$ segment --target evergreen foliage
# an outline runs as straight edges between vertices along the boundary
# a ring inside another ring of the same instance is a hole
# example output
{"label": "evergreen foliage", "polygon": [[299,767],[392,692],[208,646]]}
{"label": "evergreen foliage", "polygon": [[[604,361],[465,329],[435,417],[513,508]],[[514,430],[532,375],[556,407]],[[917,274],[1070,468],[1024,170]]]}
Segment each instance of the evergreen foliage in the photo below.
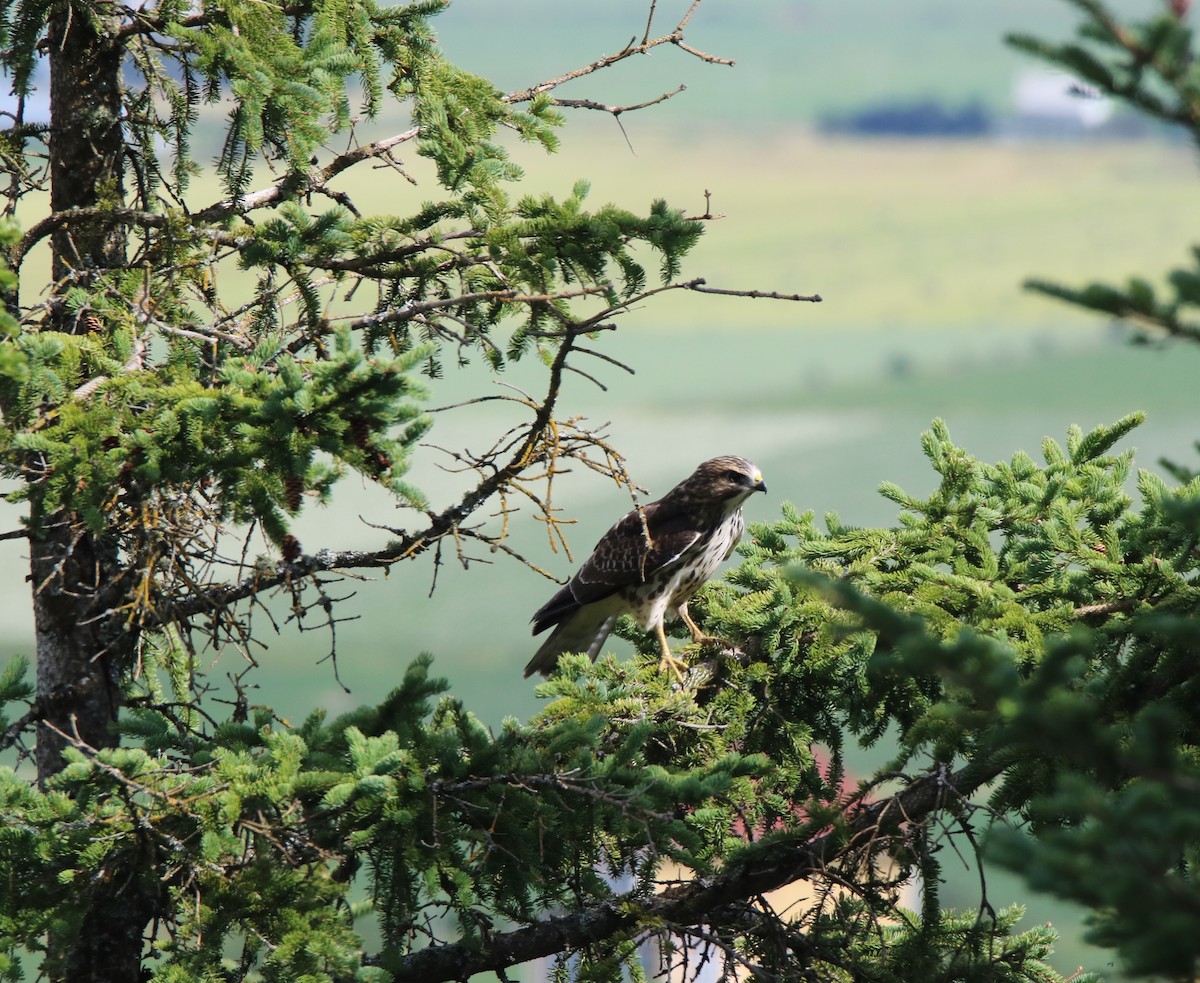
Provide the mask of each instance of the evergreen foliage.
{"label": "evergreen foliage", "polygon": [[[19,96],[28,96],[41,60],[96,54],[98,92],[111,81],[120,112],[73,92],[47,130],[17,114],[1,138],[11,214],[83,153],[72,126],[107,160],[109,178],[18,231],[0,225],[7,313],[0,322],[0,463],[26,509],[39,637],[37,686],[23,657],[0,672],[0,979],[452,981],[550,956],[558,980],[645,979],[639,947],[657,940],[666,964],[690,978],[710,962],[772,980],[1056,982],[1050,927],[1022,927],[1020,909],[947,911],[939,897],[944,852],[963,845],[1092,910],[1092,934],[1133,972],[1192,979],[1197,971],[1197,606],[1200,602],[1200,478],[1178,465],[1169,484],[1118,449],[1140,414],[990,465],[955,444],[941,420],[920,441],[938,484],[926,498],[884,485],[900,514],[892,528],[859,529],[785,505],[778,521],[753,526],[736,570],[697,597],[693,613],[729,645],[695,648],[685,687],[646,663],[564,657],[535,719],[485,728],[418,659],[384,700],[331,719],[319,708],[298,726],[246,698],[253,664],[234,680],[234,700],[216,700],[198,672],[201,647],[254,643],[248,608],[281,590],[298,618],[335,619],[329,572],[398,565],[427,550],[512,547],[478,517],[516,497],[534,504],[554,535],[553,476],[569,460],[629,483],[619,453],[558,408],[562,376],[596,351],[582,347],[633,302],[700,283],[679,277],[702,225],[660,201],[641,214],[588,203],[582,182],[565,200],[510,193],[520,175],[498,132],[554,149],[563,78],[507,96],[441,57],[429,21],[441,1],[382,7],[360,0],[269,7],[243,0],[130,8],[27,0],[0,4],[0,59]],[[463,463],[478,479],[458,501],[434,506],[412,477],[415,445],[430,425],[425,399],[444,371],[477,357],[496,370],[531,356],[545,367],[544,393],[506,397],[526,420]],[[1078,2],[1088,20],[1080,46],[1018,41],[1150,112],[1184,123],[1191,35],[1172,14],[1126,29],[1091,0]],[[304,550],[289,520],[352,472],[387,489],[413,519],[374,550]],[[407,142],[427,161],[432,199],[388,198],[399,214],[373,214],[337,178],[379,163],[399,188],[413,178],[395,152]],[[198,205],[189,198],[195,120],[209,103],[228,113],[218,164],[226,198]],[[896,740],[894,761],[855,787],[845,775],[845,746]],[[358,144],[353,113],[372,118],[397,99],[409,114],[399,134]],[[683,40],[694,4],[670,33],[636,42],[574,77]],[[30,286],[32,246],[51,240],[56,278],[44,296]],[[1161,315],[1060,290],[1061,296],[1192,336]],[[769,892],[799,883],[806,892],[784,908]],[[101,698],[111,710],[90,730],[85,713]],[[649,652],[655,644],[627,622],[618,629]],[[237,269],[253,284],[241,295],[225,286]],[[116,146],[101,139],[110,119],[121,119]],[[327,149],[337,133],[351,135],[349,151]],[[915,911],[903,889],[921,882]]]}
{"label": "evergreen foliage", "polygon": [[[1083,18],[1076,41],[1051,42],[1026,34],[1010,34],[1009,43],[1070,73],[1081,82],[1080,98],[1115,97],[1148,117],[1183,130],[1192,141],[1200,141],[1200,68],[1194,63],[1195,36],[1188,14],[1189,0],[1171,0],[1143,20],[1123,22],[1101,0],[1069,0]],[[1123,318],[1169,335],[1200,342],[1200,322],[1195,313],[1200,304],[1200,247],[1191,247],[1188,264],[1169,272],[1165,286],[1158,289],[1144,274],[1132,275],[1123,286],[1098,283],[1071,288],[1040,277],[1027,281],[1031,289],[1112,317]]]}

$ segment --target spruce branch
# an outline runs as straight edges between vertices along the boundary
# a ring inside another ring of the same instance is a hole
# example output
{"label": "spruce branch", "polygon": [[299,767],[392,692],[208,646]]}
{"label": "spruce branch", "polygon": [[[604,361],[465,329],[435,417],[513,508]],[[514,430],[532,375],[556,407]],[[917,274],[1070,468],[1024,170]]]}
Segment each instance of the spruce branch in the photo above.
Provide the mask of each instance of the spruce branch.
{"label": "spruce branch", "polygon": [[[479,239],[483,234],[476,227],[443,232],[436,236],[419,237],[408,243],[387,250],[360,256],[334,257],[320,260],[318,265],[321,269],[337,272],[360,272],[366,275],[377,267],[406,259],[436,249],[447,249],[446,244],[461,240]],[[482,257],[469,255],[455,258],[465,266],[483,262]],[[395,275],[393,270],[389,275]]]}
{"label": "spruce branch", "polygon": [[[1072,0],[1090,19],[1079,32],[1085,43],[1049,44],[1035,37],[1023,34],[1010,34],[1006,38],[1007,43],[1034,56],[1054,63],[1083,78],[1103,91],[1126,101],[1148,116],[1185,127],[1195,136],[1200,124],[1200,102],[1189,79],[1193,71],[1191,54],[1174,40],[1191,37],[1188,30],[1177,18],[1164,18],[1137,25],[1138,31],[1120,22],[1100,0]],[[1124,53],[1127,61],[1112,65],[1089,46],[1097,43]],[[1156,75],[1176,99],[1172,104],[1163,98],[1160,87],[1146,83],[1147,71]]]}
{"label": "spruce branch", "polygon": [[1196,307],[1200,296],[1197,291],[1200,280],[1194,268],[1173,270],[1170,279],[1176,296],[1161,301],[1147,282],[1133,277],[1125,287],[1115,287],[1098,282],[1079,289],[1037,278],[1028,278],[1023,285],[1025,289],[1143,327],[1159,330],[1164,336],[1195,341],[1200,339],[1200,322],[1183,316],[1183,309]]}
{"label": "spruce branch", "polygon": [[552,916],[534,924],[486,938],[429,947],[405,956],[389,967],[395,980],[431,983],[466,979],[477,973],[501,971],[524,962],[625,937],[643,926],[661,925],[685,927],[720,924],[730,916],[739,920],[743,903],[788,884],[828,874],[829,869],[854,856],[864,841],[901,836],[951,801],[965,800],[1000,775],[1002,769],[988,765],[968,764],[953,774],[940,770],[916,780],[898,794],[861,807],[848,816],[843,825],[822,834],[778,834],[747,849],[745,858],[731,863],[726,869],[667,889],[648,899],[640,890],[623,894],[569,914]]}
{"label": "spruce branch", "polygon": [[234,584],[207,585],[179,597],[160,599],[146,614],[147,624],[153,626],[180,623],[196,615],[224,611],[236,603],[276,587],[315,576],[320,573],[349,569],[389,568],[397,562],[417,556],[455,532],[467,518],[535,463],[545,464],[547,476],[553,474],[562,445],[547,435],[557,435],[553,417],[568,357],[576,337],[585,332],[581,329],[564,335],[549,369],[546,393],[541,402],[532,404],[535,416],[516,441],[516,445],[503,464],[493,459],[478,469],[482,479],[456,503],[428,516],[430,522],[415,533],[392,530],[399,538],[381,549],[364,551],[319,550],[315,555],[302,555],[269,569],[256,569],[254,573]]}
{"label": "spruce branch", "polygon": [[379,324],[394,324],[414,319],[428,312],[473,304],[482,301],[497,301],[516,304],[547,304],[554,301],[603,294],[612,290],[608,283],[599,285],[543,294],[524,294],[514,289],[480,291],[453,297],[422,301],[412,301],[391,310],[350,318],[347,322],[352,329],[358,329]]}

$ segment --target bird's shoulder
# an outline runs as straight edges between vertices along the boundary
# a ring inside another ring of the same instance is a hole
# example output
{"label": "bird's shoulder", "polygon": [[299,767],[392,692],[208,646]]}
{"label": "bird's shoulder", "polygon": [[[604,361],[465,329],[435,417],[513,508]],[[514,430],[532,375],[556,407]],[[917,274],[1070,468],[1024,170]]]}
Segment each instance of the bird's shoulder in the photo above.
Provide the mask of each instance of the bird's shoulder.
{"label": "bird's shoulder", "polygon": [[592,554],[579,570],[577,576],[585,582],[634,583],[644,581],[652,573],[678,558],[702,536],[703,530],[687,510],[676,507],[670,502],[658,501],[629,512],[614,524],[598,542]]}

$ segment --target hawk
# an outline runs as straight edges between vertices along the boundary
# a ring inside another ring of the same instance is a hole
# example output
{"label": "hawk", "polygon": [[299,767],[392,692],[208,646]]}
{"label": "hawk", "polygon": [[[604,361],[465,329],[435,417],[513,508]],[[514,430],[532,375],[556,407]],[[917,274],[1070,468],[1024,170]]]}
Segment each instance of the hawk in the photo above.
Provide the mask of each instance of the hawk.
{"label": "hawk", "polygon": [[661,648],[661,667],[682,678],[682,661],[672,656],[663,627],[664,616],[671,611],[680,617],[698,643],[707,639],[689,615],[687,602],[731,554],[745,529],[741,506],[753,493],[767,490],[759,468],[740,456],[722,456],[701,463],[691,475],[658,500],[628,513],[607,531],[576,573],[532,618],[534,636],[553,626],[553,630],[526,666],[524,675],[552,673],[562,652],[586,652],[594,662],[619,615],[631,614],[645,631],[654,630]]}

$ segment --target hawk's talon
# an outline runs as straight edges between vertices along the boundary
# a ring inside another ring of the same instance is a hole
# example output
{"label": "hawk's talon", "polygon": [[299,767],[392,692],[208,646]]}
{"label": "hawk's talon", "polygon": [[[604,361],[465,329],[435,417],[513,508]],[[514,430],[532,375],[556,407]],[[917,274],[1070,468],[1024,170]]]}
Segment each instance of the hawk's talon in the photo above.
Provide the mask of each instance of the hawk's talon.
{"label": "hawk's talon", "polygon": [[737,647],[730,641],[720,636],[706,634],[695,622],[690,615],[687,602],[685,600],[678,608],[676,612],[691,634],[693,643],[701,647],[708,645],[715,645],[724,649],[728,649]]}
{"label": "hawk's talon", "polygon": [[677,682],[681,685],[685,682],[685,672],[689,667],[686,661],[677,657],[668,651],[660,658],[659,667],[659,671],[670,672],[674,675]]}
{"label": "hawk's talon", "polygon": [[654,629],[659,642],[661,655],[659,666],[659,671],[669,671],[674,675],[678,683],[682,685],[685,677],[684,671],[687,667],[687,663],[673,654],[668,643],[664,628],[661,623]]}

